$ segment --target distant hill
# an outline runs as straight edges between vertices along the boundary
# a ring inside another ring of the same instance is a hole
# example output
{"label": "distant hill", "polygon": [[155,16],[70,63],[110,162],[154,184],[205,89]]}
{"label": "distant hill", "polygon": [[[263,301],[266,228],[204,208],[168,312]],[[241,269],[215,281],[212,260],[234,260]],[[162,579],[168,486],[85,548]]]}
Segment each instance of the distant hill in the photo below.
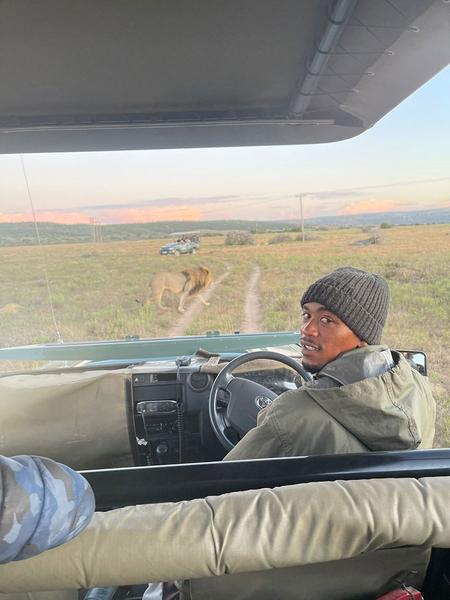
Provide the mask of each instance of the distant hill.
{"label": "distant hill", "polygon": [[350,215],[327,216],[309,219],[304,222],[310,224],[308,225],[349,227],[364,226],[375,226],[385,222],[394,225],[435,224],[441,224],[450,223],[450,208],[443,209],[435,209],[416,211],[405,211],[391,212],[369,213]]}
{"label": "distant hill", "polygon": [[[177,236],[183,233],[197,232],[201,234],[214,233],[223,233],[230,230],[257,230],[258,232],[288,230],[293,227],[293,222],[271,221],[253,221],[237,220],[217,221],[168,221],[144,223],[104,225],[98,227],[95,233],[92,225],[64,225],[46,222],[38,223],[39,236],[42,244],[81,243],[91,242],[95,234],[101,234],[102,241],[142,240]],[[37,245],[37,237],[35,224],[31,222],[23,222],[21,223],[0,223],[0,246],[23,245]]]}
{"label": "distant hill", "polygon": [[[263,232],[273,232],[291,230],[300,226],[298,221],[213,220],[215,221],[173,221],[127,224],[103,225],[97,228],[97,236],[100,230],[102,241],[142,240],[177,236],[183,233],[197,232],[201,234],[222,233],[231,230],[241,230]],[[450,223],[450,208],[418,211],[370,213],[354,215],[318,217],[304,220],[306,227],[350,227],[375,226],[385,223],[392,225],[401,225]],[[42,244],[86,243],[93,241],[94,231],[91,225],[65,225],[43,222],[38,224],[39,235]],[[37,237],[34,223],[29,222],[21,223],[0,223],[0,246],[37,245]]]}

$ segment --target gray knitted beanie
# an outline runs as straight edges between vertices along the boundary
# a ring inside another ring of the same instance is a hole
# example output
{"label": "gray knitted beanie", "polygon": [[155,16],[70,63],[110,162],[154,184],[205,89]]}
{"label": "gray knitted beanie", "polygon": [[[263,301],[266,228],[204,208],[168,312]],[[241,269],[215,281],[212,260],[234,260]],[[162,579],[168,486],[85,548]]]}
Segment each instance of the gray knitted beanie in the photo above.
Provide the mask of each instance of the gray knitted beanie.
{"label": "gray knitted beanie", "polygon": [[361,340],[371,344],[380,344],[382,332],[387,317],[390,295],[388,285],[384,278],[377,274],[350,267],[342,267],[319,279],[308,288],[301,299],[301,305],[310,302],[316,302],[321,304],[340,318]]}

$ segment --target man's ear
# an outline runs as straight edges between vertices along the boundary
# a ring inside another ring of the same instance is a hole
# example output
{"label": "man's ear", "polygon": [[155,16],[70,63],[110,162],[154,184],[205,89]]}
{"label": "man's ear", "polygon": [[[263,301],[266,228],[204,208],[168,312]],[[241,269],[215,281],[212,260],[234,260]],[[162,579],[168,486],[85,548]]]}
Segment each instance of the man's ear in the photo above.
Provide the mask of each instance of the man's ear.
{"label": "man's ear", "polygon": [[368,346],[368,343],[362,340],[359,341],[361,342],[359,342],[357,347],[360,348],[360,347],[364,347]]}

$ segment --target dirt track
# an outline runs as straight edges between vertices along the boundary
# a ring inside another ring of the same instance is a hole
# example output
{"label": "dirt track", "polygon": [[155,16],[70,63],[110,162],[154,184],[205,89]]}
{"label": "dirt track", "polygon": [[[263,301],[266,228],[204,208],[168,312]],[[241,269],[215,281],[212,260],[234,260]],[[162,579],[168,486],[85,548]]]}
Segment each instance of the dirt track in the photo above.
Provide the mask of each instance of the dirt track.
{"label": "dirt track", "polygon": [[259,281],[261,274],[261,270],[258,265],[254,265],[253,271],[249,281],[246,293],[245,311],[245,315],[241,330],[242,333],[253,333],[261,331],[261,320],[260,303],[258,291]]}

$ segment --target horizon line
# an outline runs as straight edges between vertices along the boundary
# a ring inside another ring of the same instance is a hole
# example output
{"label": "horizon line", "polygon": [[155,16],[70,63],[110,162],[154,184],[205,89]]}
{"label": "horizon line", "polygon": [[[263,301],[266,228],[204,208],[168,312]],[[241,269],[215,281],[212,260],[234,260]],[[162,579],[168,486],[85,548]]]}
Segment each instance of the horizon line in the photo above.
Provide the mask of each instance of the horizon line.
{"label": "horizon line", "polygon": [[[76,222],[70,223],[61,223],[57,221],[35,219],[10,221],[0,221],[0,225],[29,224],[33,224],[36,222],[42,224],[48,224],[66,226],[90,226],[94,225],[99,226],[115,226],[138,225],[172,223],[193,223],[216,222],[222,221],[227,222],[235,222],[239,221],[246,222],[257,222],[261,223],[268,222],[291,223],[299,222],[299,219],[295,218],[280,219],[276,218],[259,219],[239,218],[234,219],[220,218],[198,219],[180,219],[139,221],[108,223],[103,223],[96,218],[93,222],[85,223]],[[386,215],[418,213],[443,212],[450,210],[450,205],[437,208],[402,210],[391,210],[355,213],[347,214],[330,214],[313,217],[306,217],[304,221],[310,221],[334,218],[342,220],[346,218],[350,220],[359,217],[368,216],[373,217],[377,215]]]}

